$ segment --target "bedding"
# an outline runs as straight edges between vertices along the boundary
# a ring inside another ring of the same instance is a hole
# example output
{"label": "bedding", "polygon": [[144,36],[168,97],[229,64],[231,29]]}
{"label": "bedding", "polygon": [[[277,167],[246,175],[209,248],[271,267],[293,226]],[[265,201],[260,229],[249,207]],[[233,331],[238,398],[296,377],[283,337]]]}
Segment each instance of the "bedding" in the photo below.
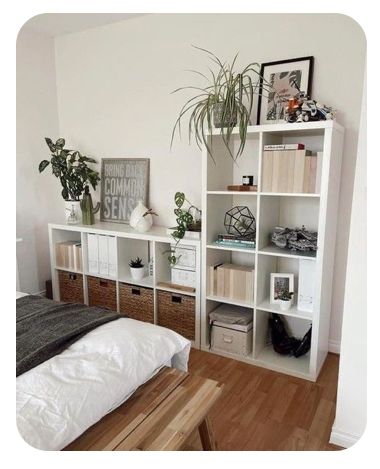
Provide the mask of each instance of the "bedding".
{"label": "bedding", "polygon": [[186,372],[191,342],[173,331],[162,327],[126,318],[120,318],[102,325],[89,332],[63,351],[19,376],[16,381],[17,395],[17,425],[22,438],[33,447],[45,450],[61,450],[79,436],[88,428],[124,402],[136,389],[151,378],[164,366],[172,366]]}
{"label": "bedding", "polygon": [[71,344],[92,330],[101,325],[120,318],[119,314],[97,307],[91,307],[81,304],[72,304],[54,301],[35,295],[28,295],[16,300],[16,329],[17,333],[16,352],[16,377],[59,353],[60,353]]}

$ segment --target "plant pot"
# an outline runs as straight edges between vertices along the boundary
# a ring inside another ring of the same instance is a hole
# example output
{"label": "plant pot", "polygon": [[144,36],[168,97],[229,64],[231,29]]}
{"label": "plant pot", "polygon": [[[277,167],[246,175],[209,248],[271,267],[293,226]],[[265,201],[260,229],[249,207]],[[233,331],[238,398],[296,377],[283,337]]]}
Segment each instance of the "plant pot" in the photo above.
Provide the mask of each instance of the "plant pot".
{"label": "plant pot", "polygon": [[223,121],[224,103],[216,103],[213,107],[213,119],[214,125],[216,128],[227,127],[235,127],[237,124],[237,117],[236,110],[232,116],[231,115],[227,113]]}
{"label": "plant pot", "polygon": [[69,224],[76,224],[80,223],[81,217],[80,201],[65,201],[65,215],[66,223]]}
{"label": "plant pot", "polygon": [[136,268],[130,267],[130,269],[131,275],[134,280],[140,280],[145,277],[145,269],[144,267],[140,267]]}
{"label": "plant pot", "polygon": [[288,311],[290,309],[292,302],[291,300],[280,300],[280,309],[283,311]]}

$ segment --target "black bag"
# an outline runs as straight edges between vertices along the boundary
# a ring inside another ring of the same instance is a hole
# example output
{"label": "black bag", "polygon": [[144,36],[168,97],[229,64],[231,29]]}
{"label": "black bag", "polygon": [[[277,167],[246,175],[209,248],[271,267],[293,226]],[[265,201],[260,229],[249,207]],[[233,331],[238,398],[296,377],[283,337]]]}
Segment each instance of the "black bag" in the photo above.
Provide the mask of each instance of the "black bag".
{"label": "black bag", "polygon": [[273,347],[276,352],[283,355],[288,355],[292,353],[295,348],[296,350],[299,346],[301,341],[289,336],[286,330],[284,322],[278,314],[272,312],[272,316],[269,320],[269,325],[271,333],[271,338]]}
{"label": "black bag", "polygon": [[312,327],[310,327],[308,331],[300,342],[298,346],[294,349],[293,354],[296,358],[297,358],[305,354],[310,350],[311,344]]}

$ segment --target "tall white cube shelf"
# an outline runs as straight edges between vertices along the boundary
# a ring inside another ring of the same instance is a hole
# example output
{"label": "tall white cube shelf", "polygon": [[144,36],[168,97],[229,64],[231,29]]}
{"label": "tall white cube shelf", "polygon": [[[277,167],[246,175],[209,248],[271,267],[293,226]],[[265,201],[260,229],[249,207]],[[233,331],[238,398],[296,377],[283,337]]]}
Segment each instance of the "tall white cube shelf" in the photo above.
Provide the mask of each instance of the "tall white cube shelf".
{"label": "tall white cube shelf", "polygon": [[[200,345],[200,291],[201,287],[200,276],[200,263],[201,259],[200,248],[200,240],[183,238],[179,247],[188,246],[195,249],[195,272],[196,280],[195,292],[189,292],[171,288],[169,285],[160,285],[161,282],[171,282],[171,269],[168,259],[168,251],[174,239],[168,234],[165,227],[154,225],[150,231],[145,233],[139,233],[128,225],[100,222],[94,225],[77,225],[49,224],[49,237],[53,295],[55,300],[60,301],[59,276],[59,271],[65,270],[71,273],[83,274],[83,296],[85,304],[89,304],[88,285],[89,277],[96,277],[116,282],[116,299],[117,311],[120,312],[120,285],[125,283],[153,290],[154,316],[154,323],[158,323],[158,304],[157,300],[159,291],[165,291],[177,298],[181,295],[185,297],[193,297],[195,306],[195,326],[193,346],[199,349]],[[112,260],[116,262],[116,268],[112,270],[112,275],[90,272],[89,255],[89,238],[92,235],[115,238],[116,254]],[[56,243],[71,241],[82,242],[82,259],[83,271],[79,272],[65,268],[57,264],[55,249]],[[146,276],[140,280],[136,280],[131,277],[129,266],[129,259],[139,257],[143,260],[146,270]],[[150,260],[153,260],[153,270],[152,275],[148,275],[148,265]]]}
{"label": "tall white cube shelf", "polygon": [[[202,231],[201,348],[209,352],[209,313],[222,303],[232,303],[251,308],[254,323],[252,353],[249,357],[233,356],[237,359],[315,382],[322,367],[328,351],[335,244],[344,130],[336,121],[248,126],[246,148],[235,164],[225,148],[220,134],[216,128],[208,138],[215,163],[204,146],[202,169],[202,204],[203,210]],[[261,191],[261,181],[264,144],[303,143],[307,149],[318,155],[318,166],[317,171],[320,175],[320,185],[316,193],[284,193]],[[234,263],[252,266],[255,270],[254,281],[254,299],[252,305],[209,294],[207,267],[222,262]],[[296,295],[290,311],[284,312],[275,304],[270,304],[270,274],[276,272],[293,273],[295,278],[295,291],[298,292],[300,261],[313,263],[313,266],[303,265],[302,271],[312,272],[312,285],[305,290],[312,294],[312,310],[299,309]],[[235,205],[247,205],[256,218],[256,249],[220,247],[213,244],[218,233],[224,232],[224,213]],[[269,341],[268,320],[271,313],[279,313],[285,318],[289,329],[296,337],[302,337],[312,324],[312,342],[310,352],[300,358],[278,355],[273,349]],[[301,228],[303,224],[306,229],[318,231],[318,252],[300,252],[281,249],[270,243],[270,234],[276,225]],[[258,192],[232,192],[227,190],[228,185],[241,184],[243,175],[254,175]],[[231,146],[235,151],[239,143],[238,129],[234,129]]]}

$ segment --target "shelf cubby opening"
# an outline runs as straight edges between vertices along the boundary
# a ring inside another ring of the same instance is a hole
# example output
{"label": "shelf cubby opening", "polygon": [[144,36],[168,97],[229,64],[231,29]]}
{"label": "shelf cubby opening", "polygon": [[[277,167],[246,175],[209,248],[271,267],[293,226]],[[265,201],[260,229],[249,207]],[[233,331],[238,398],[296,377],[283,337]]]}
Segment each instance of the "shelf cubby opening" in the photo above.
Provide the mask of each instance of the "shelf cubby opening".
{"label": "shelf cubby opening", "polygon": [[[249,175],[254,176],[254,184],[258,184],[258,166],[260,149],[259,144],[259,134],[247,134],[245,147],[243,153],[234,161],[226,148],[222,138],[220,134],[215,133],[212,138],[212,151],[215,161],[209,156],[207,158],[207,191],[227,191],[228,185],[241,185],[243,176]],[[241,140],[236,135],[232,135],[230,143],[231,151],[235,155]],[[211,140],[209,135],[208,139],[209,145]]]}
{"label": "shelf cubby opening", "polygon": [[[276,226],[292,228],[302,228],[304,225],[306,230],[313,231],[318,231],[319,209],[319,198],[268,196],[260,196],[260,219],[258,237],[258,250],[264,250],[264,248],[277,248],[269,239]],[[288,253],[296,256],[315,257],[317,252],[308,252],[294,251],[278,248],[278,252]],[[277,250],[272,251],[277,253]]]}
{"label": "shelf cubby opening", "polygon": [[[270,312],[264,311],[257,309],[255,317],[254,334],[255,338],[254,358],[258,363],[269,368],[302,377],[308,376],[310,371],[310,351],[304,355],[297,358],[291,355],[282,355],[276,352],[273,348],[271,341],[269,325]],[[280,316],[285,324],[286,329],[289,335],[301,340],[311,326],[310,320],[285,316]]]}
{"label": "shelf cubby opening", "polygon": [[[258,271],[261,275],[257,275],[256,306],[258,309],[262,309],[268,312],[274,312],[298,319],[302,319],[311,321],[315,312],[315,308],[313,304],[313,300],[316,296],[314,291],[315,285],[315,261],[307,259],[296,259],[283,257],[267,256],[258,256]],[[279,304],[271,303],[270,299],[271,283],[271,273],[276,273],[293,274],[294,282],[294,295],[290,310],[283,312],[280,309]]]}
{"label": "shelf cubby opening", "polygon": [[[57,245],[60,243],[71,242],[77,244],[82,244],[81,232],[68,231],[64,230],[54,229],[52,232],[52,242],[54,246],[53,260],[53,264],[56,269],[58,269],[70,272],[83,273],[83,266],[80,268],[75,268],[73,263],[70,268],[66,261],[67,266],[62,264],[59,257],[63,257],[57,254]],[[68,254],[65,255],[67,262],[68,260]],[[80,255],[82,260],[82,249]],[[83,264],[81,260],[80,265]],[[69,258],[72,258],[71,254]]]}
{"label": "shelf cubby opening", "polygon": [[[126,283],[149,287],[153,287],[153,278],[149,274],[149,262],[152,255],[152,245],[149,241],[127,238],[117,237],[117,253],[118,273],[118,277],[121,282]],[[138,256],[144,265],[144,276],[142,279],[138,280],[133,279],[131,273],[129,263],[132,259],[136,259]]]}

